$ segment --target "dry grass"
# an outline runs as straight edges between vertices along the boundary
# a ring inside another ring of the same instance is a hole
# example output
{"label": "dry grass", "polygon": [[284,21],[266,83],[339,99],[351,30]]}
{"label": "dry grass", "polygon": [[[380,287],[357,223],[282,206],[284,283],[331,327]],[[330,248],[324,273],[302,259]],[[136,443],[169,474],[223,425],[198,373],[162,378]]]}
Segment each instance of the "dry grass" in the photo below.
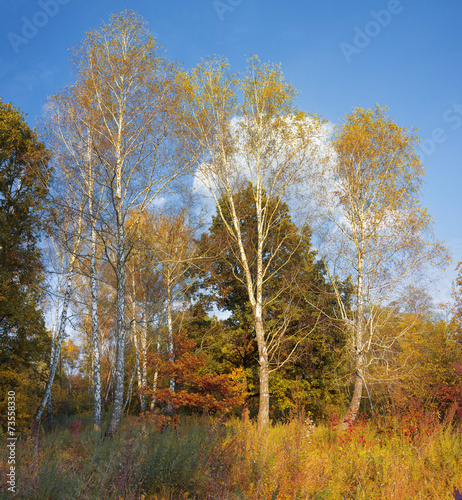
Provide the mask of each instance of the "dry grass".
{"label": "dry grass", "polygon": [[[254,424],[232,420],[224,424],[212,419],[184,419],[176,426],[161,431],[147,424],[145,430],[136,418],[126,419],[120,433],[110,441],[103,441],[91,431],[91,423],[69,423],[55,432],[32,439],[23,438],[17,445],[17,493],[14,497],[3,488],[0,498],[113,499],[152,499],[161,500],[200,499],[214,500],[371,499],[453,499],[453,486],[462,487],[462,434],[460,428],[445,427],[430,418],[411,428],[402,420],[387,418],[354,425],[347,432],[339,433],[333,425],[313,426],[296,420],[272,426],[264,437]],[[2,438],[0,464],[2,471],[6,470],[6,447]]]}

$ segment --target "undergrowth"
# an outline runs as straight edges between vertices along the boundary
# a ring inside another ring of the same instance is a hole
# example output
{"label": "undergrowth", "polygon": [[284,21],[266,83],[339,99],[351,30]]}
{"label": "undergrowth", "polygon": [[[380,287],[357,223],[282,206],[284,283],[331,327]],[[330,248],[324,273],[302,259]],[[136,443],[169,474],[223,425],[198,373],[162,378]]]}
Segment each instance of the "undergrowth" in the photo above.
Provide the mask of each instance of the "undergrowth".
{"label": "undergrowth", "polygon": [[[453,487],[462,487],[462,435],[459,428],[441,425],[436,419],[423,417],[412,424],[402,418],[383,417],[354,423],[346,432],[339,432],[333,422],[315,426],[310,422],[296,420],[272,425],[264,436],[254,424],[231,420],[225,423],[211,418],[184,418],[163,428],[131,417],[125,420],[118,434],[112,440],[105,440],[93,431],[90,420],[76,418],[51,433],[42,433],[38,437],[22,436],[16,447],[16,494],[7,492],[6,475],[1,473],[0,498],[43,499],[93,499],[214,500],[381,499],[453,499]],[[6,471],[7,452],[4,436],[1,443],[1,470]]]}

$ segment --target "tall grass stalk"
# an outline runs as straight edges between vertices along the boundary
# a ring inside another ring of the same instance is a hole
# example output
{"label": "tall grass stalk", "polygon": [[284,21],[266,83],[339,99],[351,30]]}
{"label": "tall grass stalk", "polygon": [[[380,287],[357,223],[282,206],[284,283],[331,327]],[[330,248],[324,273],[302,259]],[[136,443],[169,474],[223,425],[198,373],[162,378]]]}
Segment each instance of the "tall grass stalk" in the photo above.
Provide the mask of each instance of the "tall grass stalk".
{"label": "tall grass stalk", "polygon": [[[462,434],[459,428],[446,427],[431,419],[422,419],[419,425],[412,426],[402,419],[383,418],[370,422],[358,422],[345,432],[340,432],[332,425],[323,424],[317,427],[298,420],[273,425],[264,436],[254,424],[233,419],[225,423],[209,418],[182,418],[178,424],[160,430],[155,426],[131,417],[125,421],[119,433],[112,440],[104,440],[92,430],[91,420],[64,422],[52,433],[33,438],[22,437],[16,447],[17,485],[15,496],[6,491],[6,476],[2,475],[0,485],[0,498],[47,499],[86,499],[227,500],[367,499],[376,498],[391,500],[436,498],[451,500],[454,485],[462,490]],[[0,469],[6,471],[6,443],[1,442]]]}

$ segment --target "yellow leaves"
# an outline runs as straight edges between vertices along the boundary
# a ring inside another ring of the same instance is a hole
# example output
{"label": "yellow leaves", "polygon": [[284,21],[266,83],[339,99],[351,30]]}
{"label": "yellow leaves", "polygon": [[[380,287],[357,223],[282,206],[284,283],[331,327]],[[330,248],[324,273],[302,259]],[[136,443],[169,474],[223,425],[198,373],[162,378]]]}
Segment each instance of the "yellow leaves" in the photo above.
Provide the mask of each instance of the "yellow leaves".
{"label": "yellow leaves", "polygon": [[372,109],[355,108],[347,117],[343,126],[338,128],[333,143],[337,156],[337,164],[335,168],[335,175],[353,198],[347,198],[365,212],[378,212],[409,211],[415,204],[423,169],[414,150],[417,140],[416,136],[408,130],[398,126],[384,114],[386,108],[378,106]]}
{"label": "yellow leaves", "polygon": [[212,115],[230,118],[237,116],[251,117],[260,116],[281,116],[293,112],[292,102],[296,92],[292,86],[284,81],[283,75],[279,65],[269,64],[262,64],[255,55],[248,60],[248,68],[246,74],[229,74],[229,65],[227,60],[223,58],[217,58],[204,61],[200,64],[189,74],[189,78],[182,76],[181,81],[182,87],[189,97],[193,99],[198,108],[196,112],[200,115],[200,109],[208,108]]}
{"label": "yellow leaves", "polygon": [[229,376],[229,379],[231,383],[232,391],[236,400],[242,403],[247,395],[247,379],[245,371],[243,368],[237,368],[233,370]]}
{"label": "yellow leaves", "polygon": [[72,339],[68,339],[68,340],[64,342],[61,348],[61,354],[62,358],[72,364],[77,362],[80,352],[80,347],[74,343]]}
{"label": "yellow leaves", "polygon": [[267,117],[280,116],[284,116],[296,112],[293,108],[293,100],[297,92],[292,85],[284,81],[284,77],[279,65],[267,63],[263,65],[255,55],[254,57],[248,60],[248,67],[247,72],[241,79],[239,85],[243,95],[243,101],[241,107],[241,111],[244,116],[251,116],[256,114]]}

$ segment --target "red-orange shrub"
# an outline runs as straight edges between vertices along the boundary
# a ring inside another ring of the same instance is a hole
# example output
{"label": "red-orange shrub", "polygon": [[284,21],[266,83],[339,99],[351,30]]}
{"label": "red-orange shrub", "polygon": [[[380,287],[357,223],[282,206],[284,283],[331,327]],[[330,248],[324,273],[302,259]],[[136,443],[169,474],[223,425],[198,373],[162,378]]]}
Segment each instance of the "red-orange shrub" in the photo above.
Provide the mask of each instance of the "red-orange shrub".
{"label": "red-orange shrub", "polygon": [[[150,364],[158,367],[159,387],[156,391],[155,398],[157,402],[168,404],[174,409],[186,408],[201,410],[216,414],[225,414],[240,406],[244,403],[245,389],[243,370],[236,370],[229,374],[207,373],[205,355],[195,352],[195,342],[181,333],[174,337],[174,361],[167,360],[165,356],[157,354],[150,356]],[[171,378],[175,378],[175,391],[171,391],[167,384]],[[147,396],[152,396],[152,391],[146,391]]]}

